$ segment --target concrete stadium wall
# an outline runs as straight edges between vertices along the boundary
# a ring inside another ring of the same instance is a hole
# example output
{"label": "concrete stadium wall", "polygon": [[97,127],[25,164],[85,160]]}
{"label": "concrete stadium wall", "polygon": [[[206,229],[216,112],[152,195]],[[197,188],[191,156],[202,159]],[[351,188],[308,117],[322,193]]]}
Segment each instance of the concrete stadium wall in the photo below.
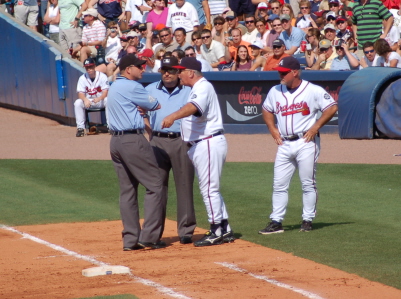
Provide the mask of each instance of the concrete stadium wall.
{"label": "concrete stadium wall", "polygon": [[[83,74],[85,70],[76,62],[70,59],[68,54],[62,51],[60,47],[3,12],[0,12],[0,35],[1,39],[0,50],[0,106],[23,111],[47,117],[68,125],[75,125],[74,104],[76,97],[76,86],[79,76]],[[211,72],[204,74],[206,78],[212,82],[219,96],[226,131],[230,133],[264,133],[268,132],[261,115],[261,107],[269,89],[279,83],[277,72]],[[354,72],[325,71],[303,71],[303,78],[323,87],[337,100],[343,82]],[[142,83],[147,84],[160,80],[160,74],[144,74]],[[323,132],[338,133],[337,119],[335,117],[332,122],[321,131]],[[100,113],[94,113],[90,121],[101,122]]]}

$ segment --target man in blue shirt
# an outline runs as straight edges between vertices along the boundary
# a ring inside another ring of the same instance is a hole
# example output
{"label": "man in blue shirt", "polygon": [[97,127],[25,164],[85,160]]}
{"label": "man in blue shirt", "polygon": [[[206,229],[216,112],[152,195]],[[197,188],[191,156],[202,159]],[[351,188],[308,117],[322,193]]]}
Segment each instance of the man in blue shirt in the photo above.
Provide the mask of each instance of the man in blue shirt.
{"label": "man in blue shirt", "polygon": [[161,124],[163,119],[168,115],[178,110],[186,104],[191,90],[189,87],[181,85],[178,76],[179,70],[172,67],[179,65],[177,57],[172,56],[163,59],[161,63],[161,81],[150,84],[146,88],[150,95],[158,100],[162,108],[156,111],[149,112],[149,118],[152,131],[150,135],[152,136],[150,143],[152,146],[159,166],[159,170],[163,183],[163,205],[166,206],[168,195],[169,172],[172,168],[176,187],[177,199],[177,227],[181,245],[192,243],[192,236],[196,225],[196,221],[193,198],[194,167],[187,154],[188,148],[187,143],[182,140],[180,130],[181,120],[177,120],[170,128],[162,128]]}
{"label": "man in blue shirt", "polygon": [[[119,65],[121,76],[117,78],[109,90],[110,106],[105,107],[108,115],[108,126],[112,135],[110,143],[110,152],[114,167],[119,180],[120,190],[120,211],[123,224],[123,251],[142,249],[149,246],[154,249],[166,247],[165,243],[160,240],[163,232],[163,225],[164,221],[163,212],[165,208],[162,201],[163,188],[156,159],[149,143],[143,135],[144,122],[138,107],[147,110],[155,110],[160,108],[158,101],[151,96],[137,80],[141,79],[146,61],[138,59],[134,54],[128,54],[122,58]],[[138,186],[140,182],[147,189],[144,201],[144,222],[141,231],[138,206]]]}
{"label": "man in blue shirt", "polygon": [[286,48],[286,49],[285,53],[289,55],[297,54],[299,52],[299,48],[302,41],[305,40],[305,34],[302,29],[295,27],[294,28],[291,24],[291,18],[288,14],[283,14],[279,16],[284,30],[280,33],[279,39],[283,40],[285,44]]}
{"label": "man in blue shirt", "polygon": [[333,59],[330,69],[331,70],[358,70],[360,65],[359,60],[356,54],[350,52],[348,44],[341,39],[337,40],[335,40],[333,45],[336,49],[337,57]]}

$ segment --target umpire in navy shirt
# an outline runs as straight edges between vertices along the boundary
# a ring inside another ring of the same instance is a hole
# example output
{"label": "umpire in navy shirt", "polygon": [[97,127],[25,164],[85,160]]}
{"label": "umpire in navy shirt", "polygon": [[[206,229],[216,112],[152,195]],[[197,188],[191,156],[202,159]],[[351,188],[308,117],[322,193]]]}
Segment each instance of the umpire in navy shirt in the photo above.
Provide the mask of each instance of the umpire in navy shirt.
{"label": "umpire in navy shirt", "polygon": [[[168,115],[178,110],[186,104],[189,97],[190,89],[191,88],[181,85],[178,76],[178,70],[172,67],[179,65],[177,58],[173,56],[162,59],[161,65],[161,81],[156,82],[147,86],[146,89],[152,97],[156,98],[161,105],[161,109],[154,111],[150,111],[149,116],[151,131],[151,142],[158,164],[160,173],[163,183],[163,206],[165,207],[167,203],[168,191],[169,173],[172,168],[175,182],[177,197],[177,229],[181,244],[187,244],[192,243],[192,238],[196,225],[196,221],[193,198],[194,167],[187,154],[188,148],[187,144],[182,140],[180,130],[181,120],[177,120],[170,128],[162,128],[161,124],[163,119]],[[164,209],[162,214],[166,215],[166,210]]]}
{"label": "umpire in navy shirt", "polygon": [[[160,104],[136,81],[142,78],[146,61],[138,59],[135,55],[129,54],[122,58],[119,65],[121,74],[112,85],[109,91],[110,103],[107,107],[108,119],[108,126],[111,132],[110,151],[113,164],[119,180],[120,190],[120,211],[123,224],[122,236],[123,240],[123,250],[128,251],[150,247],[155,249],[165,247],[165,243],[160,240],[163,230],[164,217],[163,213],[164,209],[162,198],[163,187],[157,163],[152,148],[142,133],[145,127],[143,119],[138,109],[155,110],[160,108]],[[140,182],[147,189],[144,201],[144,223],[141,231],[138,207],[138,186]]]}

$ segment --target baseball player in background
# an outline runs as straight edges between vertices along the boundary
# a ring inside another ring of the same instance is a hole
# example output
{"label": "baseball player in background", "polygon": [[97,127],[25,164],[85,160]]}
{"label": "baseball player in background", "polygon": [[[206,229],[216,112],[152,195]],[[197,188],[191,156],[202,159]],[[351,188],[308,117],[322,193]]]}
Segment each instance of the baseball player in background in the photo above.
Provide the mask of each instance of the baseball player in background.
{"label": "baseball player in background", "polygon": [[[161,123],[166,116],[178,110],[186,104],[191,90],[189,87],[181,85],[178,76],[179,70],[172,67],[179,65],[177,57],[172,56],[162,59],[160,68],[161,80],[146,86],[146,90],[160,103],[161,109],[149,112],[150,125],[152,130],[149,135],[152,136],[150,143],[152,146],[159,168],[159,172],[163,182],[163,216],[166,217],[166,206],[168,195],[168,186],[170,169],[172,169],[176,188],[177,198],[177,227],[181,245],[192,243],[192,238],[196,225],[196,221],[193,197],[194,168],[187,154],[188,148],[187,144],[182,140],[180,130],[181,120],[176,120],[170,128],[162,128]],[[146,117],[145,124],[147,124]]]}
{"label": "baseball player in background", "polygon": [[227,143],[223,133],[223,126],[221,112],[217,96],[212,84],[203,77],[201,71],[201,63],[194,57],[184,57],[181,61],[180,65],[174,68],[182,69],[179,76],[182,84],[192,88],[186,105],[179,110],[165,117],[162,123],[162,128],[170,128],[176,120],[181,119],[181,137],[189,145],[188,155],[194,166],[198,177],[200,190],[206,207],[210,229],[204,237],[194,243],[194,246],[199,247],[215,245],[234,241],[233,232],[228,222],[228,216],[224,200],[220,193],[220,179],[227,152]]}
{"label": "baseball player in background", "polygon": [[[316,165],[320,150],[320,144],[319,129],[329,121],[337,111],[337,103],[323,88],[301,79],[301,73],[299,61],[291,56],[282,59],[276,69],[279,73],[281,84],[274,86],[269,92],[263,105],[263,117],[274,140],[278,147],[274,168],[273,194],[272,199],[273,210],[270,216],[271,220],[267,227],[259,231],[260,234],[284,233],[282,225],[288,202],[288,189],[293,174],[298,166],[303,193],[303,219],[300,231],[307,232],[312,231],[312,221],[315,217],[317,197],[316,176]],[[317,120],[318,111],[322,112],[321,117]],[[277,119],[277,129],[275,125],[275,115]]]}
{"label": "baseball player in background", "polygon": [[109,87],[109,83],[106,75],[105,74],[95,70],[95,62],[92,58],[88,58],[83,63],[86,70],[86,73],[80,76],[77,86],[78,99],[74,102],[74,109],[76,118],[77,128],[76,137],[83,137],[85,134],[85,109],[94,108],[104,108],[106,104],[107,100],[107,96]]}

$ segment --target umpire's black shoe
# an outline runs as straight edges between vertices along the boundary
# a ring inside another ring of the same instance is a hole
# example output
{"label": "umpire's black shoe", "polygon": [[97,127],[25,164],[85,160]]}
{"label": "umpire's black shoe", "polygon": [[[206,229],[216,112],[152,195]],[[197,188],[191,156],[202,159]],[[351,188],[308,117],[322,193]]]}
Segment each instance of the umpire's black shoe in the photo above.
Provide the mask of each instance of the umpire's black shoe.
{"label": "umpire's black shoe", "polygon": [[279,233],[283,233],[284,231],[284,230],[281,223],[280,222],[272,221],[263,229],[258,232],[260,234],[266,235],[270,234]]}
{"label": "umpire's black shoe", "polygon": [[130,251],[143,249],[145,248],[142,244],[138,243],[133,246],[129,247],[123,247],[123,251]]}
{"label": "umpire's black shoe", "polygon": [[223,235],[219,236],[218,236],[214,233],[210,231],[208,231],[204,236],[203,238],[195,242],[194,241],[194,246],[197,247],[202,247],[207,246],[218,245],[223,244],[224,240],[223,239]]}
{"label": "umpire's black shoe", "polygon": [[76,133],[76,137],[83,137],[85,134],[85,130],[82,128],[78,128]]}
{"label": "umpire's black shoe", "polygon": [[165,248],[167,246],[165,242],[161,240],[159,240],[159,241],[155,243],[147,242],[138,242],[138,244],[139,244],[145,248],[145,247],[147,248],[158,249]]}
{"label": "umpire's black shoe", "polygon": [[188,236],[182,236],[184,237],[180,237],[180,243],[183,244],[190,244],[194,241],[192,241],[192,237]]}
{"label": "umpire's black shoe", "polygon": [[312,221],[307,221],[303,220],[301,225],[300,232],[310,232],[312,229]]}
{"label": "umpire's black shoe", "polygon": [[235,239],[233,231],[231,229],[231,231],[223,233],[223,239],[224,243],[229,243],[234,242]]}

